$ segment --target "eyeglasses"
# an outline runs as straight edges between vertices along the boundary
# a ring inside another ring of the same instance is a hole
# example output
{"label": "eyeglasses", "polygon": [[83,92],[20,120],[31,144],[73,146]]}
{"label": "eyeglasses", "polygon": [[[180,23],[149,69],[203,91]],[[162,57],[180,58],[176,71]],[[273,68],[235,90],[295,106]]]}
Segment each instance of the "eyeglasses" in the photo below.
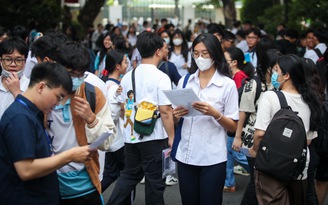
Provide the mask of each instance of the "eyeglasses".
{"label": "eyeglasses", "polygon": [[68,74],[69,73],[71,77],[80,78],[86,77],[85,73],[83,72],[85,71],[80,72],[82,71],[78,72],[72,70],[68,70]]}
{"label": "eyeglasses", "polygon": [[201,57],[207,59],[205,58],[210,58],[210,56],[209,52],[201,52],[203,53],[196,52],[192,52],[191,54],[194,59],[199,57],[200,55]]}
{"label": "eyeglasses", "polygon": [[23,58],[14,58],[16,59],[10,58],[1,58],[1,61],[4,62],[5,65],[8,66],[9,66],[14,62],[16,66],[20,66],[23,65],[24,61],[25,63],[25,59]]}
{"label": "eyeglasses", "polygon": [[[63,101],[64,97],[65,96],[61,95],[56,94],[57,100],[59,102]],[[50,85],[45,83],[45,84],[49,89],[53,89]]]}

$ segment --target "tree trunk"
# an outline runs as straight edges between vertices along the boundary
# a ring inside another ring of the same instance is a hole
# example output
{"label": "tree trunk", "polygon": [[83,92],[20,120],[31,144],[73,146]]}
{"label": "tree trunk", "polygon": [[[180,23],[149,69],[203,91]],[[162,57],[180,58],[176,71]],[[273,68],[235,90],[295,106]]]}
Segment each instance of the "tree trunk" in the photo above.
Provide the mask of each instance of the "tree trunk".
{"label": "tree trunk", "polygon": [[223,5],[223,9],[225,21],[225,24],[226,28],[231,28],[233,24],[233,20],[234,22],[236,19],[236,13],[235,4],[234,0],[222,0]]}
{"label": "tree trunk", "polygon": [[80,13],[78,16],[78,20],[83,28],[84,31],[87,31],[88,26],[93,24],[93,23],[99,12],[102,6],[104,6],[105,2],[105,0],[87,0],[85,4],[81,10],[80,9]]}

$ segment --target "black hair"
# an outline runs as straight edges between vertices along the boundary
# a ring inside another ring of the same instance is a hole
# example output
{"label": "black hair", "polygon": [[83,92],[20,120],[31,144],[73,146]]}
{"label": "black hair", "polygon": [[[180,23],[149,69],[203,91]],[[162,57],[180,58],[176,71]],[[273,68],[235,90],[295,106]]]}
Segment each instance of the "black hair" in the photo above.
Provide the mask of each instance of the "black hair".
{"label": "black hair", "polygon": [[224,31],[223,34],[223,39],[226,40],[235,40],[236,37],[235,34],[231,33],[233,32],[228,31]]}
{"label": "black hair", "polygon": [[207,27],[208,33],[213,34],[217,33],[222,36],[223,36],[223,31],[218,24],[214,23],[211,23],[207,25]]}
{"label": "black hair", "polygon": [[245,32],[246,36],[252,33],[260,38],[261,38],[261,32],[258,28],[252,27],[246,31]]}
{"label": "black hair", "polygon": [[56,52],[57,48],[61,46],[63,44],[68,40],[67,36],[62,33],[52,33],[50,32],[39,38],[35,41],[33,43],[31,49],[31,55],[37,57],[38,57],[42,60],[46,57],[47,57],[55,61],[56,61]]}
{"label": "black hair", "polygon": [[327,43],[328,39],[328,33],[327,29],[322,28],[318,28],[314,30],[314,35],[318,40],[321,43]]}
{"label": "black hair", "polygon": [[130,51],[128,47],[126,45],[127,42],[123,36],[116,36],[116,38],[113,38],[112,41],[115,49],[120,51],[121,52],[125,53],[129,53]]}
{"label": "black hair", "polygon": [[181,53],[186,63],[187,61],[188,63],[188,57],[189,51],[188,44],[183,32],[179,29],[176,29],[171,36],[169,53],[168,52],[168,57],[170,60],[171,55],[174,50],[174,48],[173,39],[175,35],[180,35],[182,39],[181,49]]}
{"label": "black hair", "polygon": [[20,38],[25,41],[28,37],[28,32],[25,26],[19,25],[18,25],[14,27],[12,31],[12,36],[15,36]]}
{"label": "black hair", "polygon": [[131,96],[130,95],[130,94],[134,94],[133,90],[129,90],[127,93],[127,97]]}
{"label": "black hair", "polygon": [[66,69],[61,65],[59,63],[51,62],[44,62],[46,63],[42,63],[35,65],[31,73],[29,87],[31,87],[35,85],[35,84],[41,81],[46,81],[47,84],[52,88],[57,88],[61,86],[62,86],[64,90],[68,93],[70,93],[72,89],[72,81],[70,76]]}
{"label": "black hair", "polygon": [[322,102],[320,92],[317,87],[315,82],[313,82],[314,77],[314,73],[316,68],[315,64],[308,59],[302,59],[294,54],[290,54],[281,56],[277,59],[277,63],[281,69],[283,74],[289,73],[292,83],[295,87],[297,91],[301,94],[302,98],[308,105],[311,111],[310,124],[310,130],[316,130],[316,123],[318,122],[321,111],[322,106]]}
{"label": "black hair", "polygon": [[162,33],[167,33],[170,39],[170,43],[172,41],[171,36],[172,36],[169,30],[161,30],[163,31],[159,32],[159,36],[161,36]]}
{"label": "black hair", "polygon": [[[275,47],[274,41],[271,39],[267,37],[262,37],[258,43],[257,42],[256,49],[256,55],[258,60],[257,61],[257,72],[262,72],[261,70],[262,68],[263,59],[266,54],[266,51],[270,49],[274,49]],[[266,70],[269,67],[265,67],[268,65],[265,65],[263,69],[265,69],[263,72],[266,73]]]}
{"label": "black hair", "polygon": [[113,36],[115,35],[111,35],[110,32],[108,32],[104,35],[102,35],[98,38],[101,38],[101,46],[100,43],[100,39],[99,42],[98,41],[97,39],[98,44],[99,43],[98,47],[99,46],[101,48],[99,54],[99,58],[98,67],[101,64],[105,56],[108,52],[108,51],[105,47],[103,41],[104,43],[104,39],[108,36],[109,36],[111,41],[113,42],[112,37]]}
{"label": "black hair", "polygon": [[28,47],[25,41],[22,39],[18,37],[7,37],[9,38],[5,38],[0,44],[0,57],[5,54],[11,54],[15,51],[13,50],[17,50],[19,54],[24,55],[25,58],[27,58],[28,52]]}
{"label": "black hair", "polygon": [[85,72],[89,68],[90,60],[90,56],[88,51],[81,43],[75,42],[66,42],[57,49],[57,62],[64,66],[65,68],[74,70],[75,71],[81,71]]}
{"label": "black hair", "polygon": [[164,41],[158,34],[150,32],[145,31],[140,34],[139,35],[137,39],[136,46],[142,58],[147,58],[151,57],[155,54],[156,50],[162,48],[164,44]]}
{"label": "black hair", "polygon": [[258,64],[257,71],[256,69],[257,74],[261,80],[265,85],[267,84],[266,79],[266,75],[268,71],[271,76],[271,71],[273,67],[276,63],[278,58],[282,55],[279,50],[275,49],[269,49],[265,51],[263,52],[265,52],[261,59],[260,60],[260,64]]}
{"label": "black hair", "polygon": [[106,54],[106,57],[105,70],[109,72],[108,73],[107,75],[103,75],[101,79],[105,82],[107,81],[108,77],[109,74],[113,73],[113,72],[115,69],[117,64],[121,64],[124,58],[124,53],[120,52],[117,50],[112,50],[107,53],[109,54]]}
{"label": "black hair", "polygon": [[[217,37],[212,34],[208,33],[206,33],[198,36],[197,36],[193,42],[192,47],[192,51],[194,51],[195,46],[200,43],[203,43],[205,46],[210,55],[210,56],[214,62],[215,67],[217,71],[221,74],[231,78],[228,65],[225,59],[221,45]],[[191,73],[195,72],[198,68],[196,64],[194,59],[192,58],[190,70]]]}
{"label": "black hair", "polygon": [[10,36],[10,30],[6,28],[0,26],[0,36],[1,36],[5,35]]}
{"label": "black hair", "polygon": [[246,75],[250,78],[252,78],[254,75],[254,68],[252,64],[248,62],[245,62],[245,58],[244,54],[241,49],[240,49],[236,47],[229,47],[225,52],[229,53],[231,60],[236,60],[237,62],[237,68],[245,72]]}
{"label": "black hair", "polygon": [[165,18],[162,18],[160,22],[163,23],[163,22],[167,22],[169,21]]}
{"label": "black hair", "polygon": [[296,29],[288,28],[290,29],[286,29],[285,36],[289,37],[293,39],[298,39],[299,35],[298,31]]}
{"label": "black hair", "polygon": [[246,35],[244,30],[241,29],[237,31],[236,36],[239,36],[243,39],[245,39]]}

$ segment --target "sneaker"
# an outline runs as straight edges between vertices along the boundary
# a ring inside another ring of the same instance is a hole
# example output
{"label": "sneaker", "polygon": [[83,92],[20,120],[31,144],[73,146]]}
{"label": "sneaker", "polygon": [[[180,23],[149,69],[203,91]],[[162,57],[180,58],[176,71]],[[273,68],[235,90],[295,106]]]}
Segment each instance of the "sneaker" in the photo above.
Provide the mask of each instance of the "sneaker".
{"label": "sneaker", "polygon": [[142,180],[140,182],[141,184],[145,184],[145,175]]}
{"label": "sneaker", "polygon": [[234,173],[237,174],[245,176],[249,176],[250,175],[244,168],[239,165],[235,166],[234,167]]}
{"label": "sneaker", "polygon": [[229,186],[224,186],[223,192],[224,190],[224,192],[228,192],[232,193],[236,191],[236,190],[235,186],[227,187]]}
{"label": "sneaker", "polygon": [[168,175],[166,178],[166,182],[165,182],[167,186],[170,186],[178,184],[178,179],[172,176],[173,175]]}

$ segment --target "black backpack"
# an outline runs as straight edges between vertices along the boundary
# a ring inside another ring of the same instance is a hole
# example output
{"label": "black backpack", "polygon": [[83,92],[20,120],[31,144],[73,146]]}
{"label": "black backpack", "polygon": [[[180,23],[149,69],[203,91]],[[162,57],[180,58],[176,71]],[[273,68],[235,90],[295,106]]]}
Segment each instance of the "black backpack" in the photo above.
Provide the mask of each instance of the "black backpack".
{"label": "black backpack", "polygon": [[317,152],[322,156],[328,157],[328,96],[326,93],[325,98],[323,111],[321,114],[320,119],[317,124],[317,129],[318,137],[313,140],[313,142],[315,146]]}
{"label": "black backpack", "polygon": [[280,181],[288,182],[294,179],[301,175],[305,167],[307,152],[307,142],[305,128],[302,119],[288,105],[285,97],[282,92],[275,92],[278,96],[280,102],[281,108],[273,117],[267,128],[263,139],[260,144],[255,161],[255,168],[260,171]]}
{"label": "black backpack", "polygon": [[326,59],[328,55],[328,50],[327,48],[324,54],[320,53],[322,52],[317,48],[314,49],[314,50],[319,58],[317,62],[316,63],[317,70],[320,77],[322,83],[325,89],[327,86],[327,81],[328,75],[327,71],[328,65],[328,60]]}

